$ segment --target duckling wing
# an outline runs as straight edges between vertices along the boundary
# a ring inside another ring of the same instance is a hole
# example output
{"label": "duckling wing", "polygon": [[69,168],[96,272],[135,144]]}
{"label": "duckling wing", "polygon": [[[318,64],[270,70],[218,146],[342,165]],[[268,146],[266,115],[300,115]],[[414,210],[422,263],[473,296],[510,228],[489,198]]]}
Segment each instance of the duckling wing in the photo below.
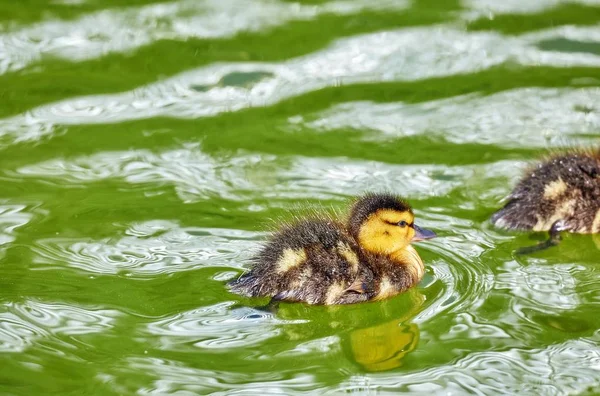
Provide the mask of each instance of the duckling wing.
{"label": "duckling wing", "polygon": [[313,304],[336,304],[343,300],[342,296],[349,294],[358,295],[353,300],[367,299],[351,287],[356,279],[360,268],[360,261],[357,244],[339,223],[327,220],[305,220],[293,225],[285,227],[275,234],[254,259],[254,265],[249,272],[230,284],[231,291],[248,296],[266,296],[288,301],[301,301]]}

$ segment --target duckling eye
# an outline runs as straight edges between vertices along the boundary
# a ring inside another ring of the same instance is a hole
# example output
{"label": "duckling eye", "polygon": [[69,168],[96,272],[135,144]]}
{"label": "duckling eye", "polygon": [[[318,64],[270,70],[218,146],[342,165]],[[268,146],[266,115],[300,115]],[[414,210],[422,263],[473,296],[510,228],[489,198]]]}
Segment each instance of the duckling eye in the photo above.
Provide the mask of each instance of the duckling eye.
{"label": "duckling eye", "polygon": [[405,221],[403,220],[398,223],[396,224],[400,227],[405,227],[409,224]]}

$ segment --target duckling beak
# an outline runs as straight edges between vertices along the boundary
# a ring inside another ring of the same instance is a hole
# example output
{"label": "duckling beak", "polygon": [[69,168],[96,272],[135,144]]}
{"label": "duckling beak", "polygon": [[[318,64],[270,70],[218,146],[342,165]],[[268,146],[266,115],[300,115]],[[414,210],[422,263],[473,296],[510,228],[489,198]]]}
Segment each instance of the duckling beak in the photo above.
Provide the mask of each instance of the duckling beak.
{"label": "duckling beak", "polygon": [[412,239],[411,242],[416,242],[428,239],[435,238],[437,235],[432,231],[418,227],[416,224],[413,224],[413,229],[415,230],[415,234]]}

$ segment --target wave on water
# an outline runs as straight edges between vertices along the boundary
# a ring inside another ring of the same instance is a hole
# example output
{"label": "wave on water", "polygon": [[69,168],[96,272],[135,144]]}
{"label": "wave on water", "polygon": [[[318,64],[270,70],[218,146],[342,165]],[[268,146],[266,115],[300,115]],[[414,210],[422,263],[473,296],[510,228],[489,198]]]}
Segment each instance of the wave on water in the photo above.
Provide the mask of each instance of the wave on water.
{"label": "wave on water", "polygon": [[[122,180],[129,184],[168,185],[174,187],[177,194],[183,202],[193,202],[217,196],[236,201],[242,201],[259,192],[264,197],[276,199],[329,199],[360,194],[368,190],[400,190],[408,198],[423,198],[445,195],[462,186],[484,179],[488,181],[496,179],[502,180],[517,177],[525,164],[521,161],[503,161],[482,165],[449,166],[441,164],[391,164],[377,161],[357,160],[340,157],[327,158],[294,156],[286,157],[261,154],[243,153],[237,156],[212,157],[203,153],[199,145],[187,145],[182,148],[156,153],[146,150],[107,152],[71,159],[58,159],[25,166],[5,174],[11,178],[30,178],[60,181],[61,185],[76,186],[108,179]],[[481,198],[498,196],[507,193],[491,186]]]}
{"label": "wave on water", "polygon": [[160,40],[185,40],[189,38],[226,38],[241,32],[260,31],[283,25],[295,20],[310,20],[324,14],[348,15],[367,10],[399,10],[409,7],[409,0],[384,0],[373,2],[366,0],[350,1],[338,0],[319,5],[306,5],[270,0],[254,0],[251,6],[240,6],[239,0],[182,0],[116,10],[105,10],[85,15],[73,21],[49,20],[0,35],[0,74],[22,69],[46,57],[53,57],[76,61],[98,58],[110,53],[121,53],[133,50]]}
{"label": "wave on water", "polygon": [[271,314],[248,307],[232,307],[231,301],[184,312],[149,324],[143,332],[158,337],[158,341],[149,340],[148,342],[157,342],[160,349],[171,350],[187,350],[190,344],[199,349],[251,348],[281,334],[281,325],[292,325],[298,323],[305,323],[305,320],[282,320]]}
{"label": "wave on water", "polygon": [[155,220],[143,223],[131,225],[123,237],[94,241],[75,239],[53,238],[38,240],[33,249],[35,255],[33,260],[36,265],[44,268],[53,267],[63,269],[64,265],[91,273],[102,274],[123,274],[129,277],[140,278],[210,267],[223,267],[240,268],[248,258],[248,254],[256,249],[256,240],[259,233],[237,230],[198,228],[184,228],[171,221]]}
{"label": "wave on water", "polygon": [[48,341],[65,342],[55,339],[56,335],[62,337],[66,336],[73,337],[102,332],[113,327],[117,318],[121,315],[118,311],[106,309],[90,309],[76,306],[71,303],[52,303],[28,300],[22,303],[7,303],[0,305],[0,352],[21,352],[39,342]]}
{"label": "wave on water", "polygon": [[519,88],[489,95],[473,94],[419,103],[398,103],[350,102],[337,105],[307,120],[300,116],[289,119],[292,125],[302,125],[312,129],[325,131],[346,128],[375,132],[367,137],[379,139],[424,135],[437,137],[458,144],[471,143],[497,145],[507,147],[531,147],[566,146],[570,143],[585,143],[597,138],[597,132],[600,128],[600,112],[595,111],[600,99],[600,87],[586,88]]}
{"label": "wave on water", "polygon": [[[334,85],[365,82],[406,81],[476,72],[506,62],[516,62],[523,65],[541,65],[563,67],[586,66],[600,66],[600,56],[592,53],[565,53],[540,49],[537,44],[543,39],[555,39],[570,35],[587,36],[588,40],[600,41],[600,32],[597,27],[583,27],[555,28],[519,36],[505,36],[490,32],[466,32],[447,25],[437,25],[366,34],[338,40],[326,49],[304,56],[279,63],[253,62],[219,63],[184,72],[176,76],[123,93],[71,98],[38,107],[19,115],[0,120],[0,136],[7,143],[37,140],[44,136],[55,134],[57,126],[113,123],[155,117],[198,118],[254,107],[269,106],[288,98]],[[249,84],[238,84],[237,80],[250,80]]]}

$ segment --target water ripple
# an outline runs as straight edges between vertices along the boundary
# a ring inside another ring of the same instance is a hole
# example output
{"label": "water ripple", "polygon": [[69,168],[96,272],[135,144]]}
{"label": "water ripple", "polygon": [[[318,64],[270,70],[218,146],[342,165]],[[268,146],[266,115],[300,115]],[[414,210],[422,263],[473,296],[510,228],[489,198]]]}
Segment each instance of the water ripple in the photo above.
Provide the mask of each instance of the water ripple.
{"label": "water ripple", "polygon": [[32,219],[32,214],[26,211],[27,206],[25,205],[2,203],[0,206],[0,259],[4,254],[6,245],[15,240],[15,229],[28,223]]}
{"label": "water ripple", "polygon": [[585,271],[584,267],[572,264],[558,264],[552,265],[541,260],[530,259],[529,265],[524,266],[515,261],[506,261],[496,279],[496,289],[501,290],[510,290],[512,311],[524,319],[528,316],[523,311],[533,308],[538,311],[555,314],[577,308],[581,303],[577,292],[574,274]]}
{"label": "water ripple", "polygon": [[146,331],[150,334],[160,336],[159,340],[160,348],[168,350],[186,350],[188,344],[192,344],[196,347],[202,349],[221,349],[241,347],[245,348],[260,344],[266,340],[278,336],[281,332],[280,325],[289,325],[307,322],[303,320],[281,320],[270,314],[250,308],[231,308],[233,303],[226,302],[185,312],[149,324]]}
{"label": "water ripple", "polygon": [[182,0],[180,1],[114,10],[106,10],[86,15],[73,21],[50,20],[16,31],[0,35],[0,74],[21,69],[47,56],[79,61],[101,57],[109,53],[129,51],[162,39],[183,40],[190,38],[218,38],[229,37],[243,31],[258,31],[281,25],[294,20],[311,20],[323,14],[347,15],[370,9],[399,10],[406,8],[410,3],[406,0],[387,0],[374,3],[366,0],[352,1],[334,1],[321,5],[310,6],[270,0],[253,0],[250,7],[240,7],[237,0]]}
{"label": "water ripple", "polygon": [[[465,19],[475,19],[479,17],[487,17],[492,18],[497,14],[526,14],[539,13],[565,3],[565,0],[531,0],[527,1],[515,0],[495,1],[497,0],[462,0],[463,6],[468,9],[464,14]],[[569,3],[578,3],[593,6],[598,5],[598,0],[569,0]]]}
{"label": "water ripple", "polygon": [[[297,394],[303,394],[307,391],[318,391],[315,387],[314,374],[300,373],[292,376],[281,370],[271,370],[267,372],[253,372],[249,373],[231,372],[193,368],[176,361],[157,358],[133,357],[128,359],[126,371],[137,373],[141,372],[148,373],[156,378],[150,386],[146,385],[136,392],[141,395],[190,395],[201,394],[222,395],[233,392],[251,395],[278,394],[292,395]],[[252,387],[247,386],[252,382]]]}
{"label": "water ripple", "polygon": [[294,124],[301,123],[311,128],[325,131],[346,128],[376,132],[372,137],[402,137],[419,135],[436,136],[457,144],[472,143],[499,145],[509,147],[533,147],[562,146],[572,143],[588,142],[597,137],[597,132],[600,127],[600,87],[580,89],[532,88],[515,89],[490,95],[472,94],[446,99],[414,104],[398,103],[351,102],[338,105],[318,115],[315,121],[304,121],[302,117],[294,117],[289,120]]}
{"label": "water ripple", "polygon": [[[401,192],[404,196],[422,198],[444,195],[467,184],[472,185],[482,181],[487,182],[489,187],[486,191],[478,193],[478,199],[497,198],[507,193],[506,180],[518,177],[523,166],[523,161],[501,161],[484,165],[451,166],[441,165],[397,165],[374,161],[358,160],[337,157],[327,158],[292,156],[288,158],[261,154],[249,154],[232,157],[211,157],[201,152],[199,147],[193,145],[185,148],[158,153],[142,150],[101,153],[69,160],[59,159],[26,166],[4,174],[16,178],[30,177],[60,180],[61,185],[76,185],[110,178],[122,179],[131,184],[174,185],[176,193],[186,203],[217,196],[238,201],[244,200],[258,191],[265,197],[276,199],[328,199],[359,194],[367,190],[388,190]],[[494,180],[499,181],[495,187]]]}
{"label": "water ripple", "polygon": [[228,267],[241,268],[241,263],[247,260],[248,253],[256,247],[256,238],[262,234],[238,230],[202,228],[183,228],[174,222],[156,220],[148,222],[133,224],[125,233],[126,235],[117,240],[111,238],[93,242],[71,238],[54,238],[39,240],[33,248],[35,254],[34,263],[44,267],[53,266],[63,267],[65,263],[69,266],[93,273],[110,274],[123,274],[134,277],[143,277],[209,267]]}
{"label": "water ripple", "polygon": [[21,352],[40,340],[48,339],[52,336],[75,336],[102,332],[113,327],[116,319],[120,315],[119,311],[102,309],[87,309],[70,304],[54,303],[46,303],[30,300],[23,303],[8,303],[0,306],[0,352]]}
{"label": "water ripple", "polygon": [[600,350],[594,341],[582,339],[551,345],[541,349],[525,349],[515,348],[497,352],[475,352],[449,365],[443,365],[419,371],[405,373],[397,372],[386,374],[375,374],[367,376],[355,376],[331,392],[365,392],[377,390],[378,394],[394,394],[398,393],[419,395],[425,393],[434,395],[463,394],[488,395],[492,394],[499,395],[530,394],[542,395],[577,394],[597,385],[597,379],[600,374]]}
{"label": "water ripple", "polygon": [[[341,83],[347,83],[414,80],[480,71],[510,60],[523,65],[582,66],[600,66],[600,56],[589,53],[565,53],[541,50],[537,45],[541,38],[554,39],[579,31],[590,40],[600,41],[600,28],[578,27],[551,29],[517,37],[505,36],[489,32],[466,32],[450,26],[438,25],[367,34],[339,40],[326,49],[301,57],[278,63],[241,62],[216,64],[189,71],[165,80],[124,93],[73,98],[38,107],[20,115],[0,120],[0,134],[7,143],[36,140],[55,131],[58,125],[100,124],[163,116],[182,118],[204,117],[251,107],[269,106],[287,98]],[[253,83],[242,86],[226,82],[231,75],[255,76]],[[255,80],[257,74],[264,77]]]}
{"label": "water ripple", "polygon": [[240,197],[232,192],[232,185],[238,190],[249,190],[252,186],[244,176],[243,170],[259,164],[265,166],[275,157],[264,155],[251,155],[228,158],[212,158],[199,150],[197,144],[189,144],[183,148],[157,153],[146,150],[139,150],[112,152],[103,152],[95,155],[68,160],[53,160],[20,168],[14,173],[6,173],[18,177],[41,177],[45,179],[60,179],[62,184],[80,185],[83,183],[112,178],[123,179],[130,184],[170,184],[175,186],[175,191],[184,203],[217,195],[227,199],[236,200]]}
{"label": "water ripple", "polygon": [[495,280],[490,268],[482,262],[482,254],[495,245],[496,241],[493,237],[485,233],[473,231],[474,227],[473,221],[442,213],[426,212],[417,212],[420,223],[429,229],[449,233],[449,235],[442,235],[417,247],[419,251],[424,250],[436,253],[436,259],[426,264],[432,268],[436,277],[444,286],[443,294],[438,296],[430,302],[428,307],[418,314],[415,319],[417,323],[422,323],[444,312],[451,312],[458,313],[465,310],[473,311],[482,305],[493,288]]}

